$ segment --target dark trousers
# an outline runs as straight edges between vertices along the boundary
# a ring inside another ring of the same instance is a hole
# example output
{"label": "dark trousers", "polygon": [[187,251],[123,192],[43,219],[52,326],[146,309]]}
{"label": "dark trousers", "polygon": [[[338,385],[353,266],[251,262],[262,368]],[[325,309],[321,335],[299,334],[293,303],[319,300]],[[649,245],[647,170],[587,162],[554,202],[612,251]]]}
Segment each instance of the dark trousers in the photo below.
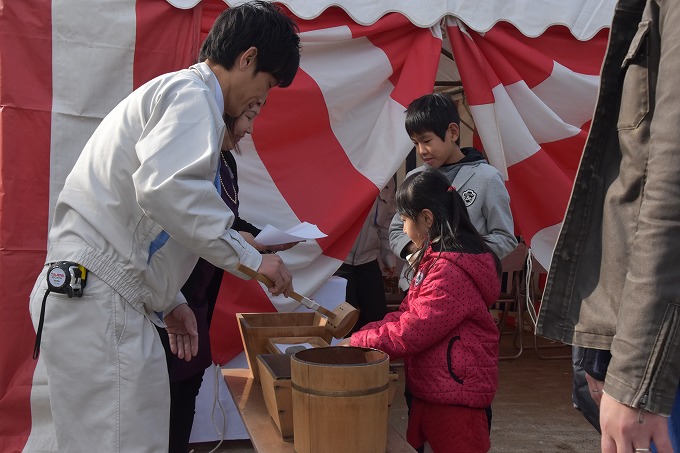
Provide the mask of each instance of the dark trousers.
{"label": "dark trousers", "polygon": [[[190,436],[192,429],[195,412],[195,401],[201,387],[204,371],[203,370],[182,380],[174,382],[170,382],[170,415],[169,448],[168,453],[187,453]],[[172,357],[167,332],[162,328],[158,328],[159,334],[166,351],[166,360],[169,362]]]}
{"label": "dark trousers", "polygon": [[378,260],[375,260],[365,264],[357,265],[342,264],[335,274],[347,280],[346,297],[346,301],[359,310],[359,318],[353,330],[357,330],[369,322],[382,320],[386,313],[386,304],[385,291],[382,273]]}
{"label": "dark trousers", "polygon": [[195,401],[200,389],[204,372],[198,374],[190,377],[182,381],[170,383],[171,402],[170,421],[171,430],[169,436],[169,453],[186,453],[187,451],[195,413]]}

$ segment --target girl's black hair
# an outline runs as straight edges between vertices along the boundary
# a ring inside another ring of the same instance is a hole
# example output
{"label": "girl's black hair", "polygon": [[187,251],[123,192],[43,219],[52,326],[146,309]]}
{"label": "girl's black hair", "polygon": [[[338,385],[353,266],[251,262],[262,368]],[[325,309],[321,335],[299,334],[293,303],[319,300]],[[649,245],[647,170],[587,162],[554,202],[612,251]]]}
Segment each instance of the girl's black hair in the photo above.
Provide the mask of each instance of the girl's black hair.
{"label": "girl's black hair", "polygon": [[442,173],[433,168],[408,176],[396,192],[397,213],[416,221],[420,213],[426,208],[433,213],[433,222],[428,235],[421,248],[416,253],[407,272],[407,277],[411,279],[419,266],[425,251],[430,246],[441,253],[447,251],[477,254],[484,253],[491,253],[494,258],[498,274],[501,274],[501,264],[499,259],[490,248],[483,237],[479,233],[470,220],[467,209],[462,198]]}
{"label": "girl's black hair", "polygon": [[271,74],[277,80],[280,87],[286,87],[291,84],[298,69],[300,60],[300,50],[299,29],[293,20],[285,15],[279,6],[265,1],[253,1],[227,9],[218,16],[200,50],[199,61],[204,61],[209,58],[229,70],[233,68],[238,56],[252,46],[258,49],[255,73],[262,72]]}

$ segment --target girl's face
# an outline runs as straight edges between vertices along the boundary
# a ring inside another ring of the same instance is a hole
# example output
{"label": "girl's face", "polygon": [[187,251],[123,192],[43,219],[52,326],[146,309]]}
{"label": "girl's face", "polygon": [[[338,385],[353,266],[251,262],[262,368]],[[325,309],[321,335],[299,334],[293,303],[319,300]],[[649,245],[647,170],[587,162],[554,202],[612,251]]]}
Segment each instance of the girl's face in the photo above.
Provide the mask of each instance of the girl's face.
{"label": "girl's face", "polygon": [[233,134],[235,143],[232,143],[231,135],[227,132],[225,134],[222,146],[222,150],[232,150],[238,142],[244,137],[246,133],[252,134],[253,128],[253,124],[255,117],[259,114],[261,107],[259,103],[255,103],[248,107],[248,109],[235,121]]}
{"label": "girl's face", "polygon": [[403,215],[400,216],[403,222],[403,230],[417,247],[421,248],[427,235],[428,229],[424,218],[421,211],[415,220],[407,216]]}

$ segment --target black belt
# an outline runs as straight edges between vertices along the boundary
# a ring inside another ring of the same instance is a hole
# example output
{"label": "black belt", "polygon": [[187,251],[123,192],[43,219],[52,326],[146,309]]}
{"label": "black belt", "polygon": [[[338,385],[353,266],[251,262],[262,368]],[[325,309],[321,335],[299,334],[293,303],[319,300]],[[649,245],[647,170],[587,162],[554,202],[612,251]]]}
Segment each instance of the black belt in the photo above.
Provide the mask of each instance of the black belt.
{"label": "black belt", "polygon": [[39,322],[36,331],[36,338],[33,355],[33,359],[37,359],[39,355],[40,349],[41,337],[44,320],[46,300],[50,292],[65,294],[70,298],[75,297],[82,297],[84,288],[86,283],[87,271],[85,268],[77,263],[68,261],[59,261],[51,264],[47,272],[47,280],[48,288],[45,292],[42,302]]}

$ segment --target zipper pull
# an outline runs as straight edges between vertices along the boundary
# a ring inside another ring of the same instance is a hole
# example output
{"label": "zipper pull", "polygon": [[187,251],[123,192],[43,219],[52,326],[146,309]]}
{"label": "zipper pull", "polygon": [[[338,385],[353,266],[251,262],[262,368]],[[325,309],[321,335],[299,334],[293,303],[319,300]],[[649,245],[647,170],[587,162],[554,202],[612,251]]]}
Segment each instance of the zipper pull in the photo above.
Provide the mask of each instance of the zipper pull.
{"label": "zipper pull", "polygon": [[637,420],[640,425],[644,422],[643,412],[644,413],[648,398],[648,393],[644,393],[640,400],[640,402],[638,408],[638,413]]}

